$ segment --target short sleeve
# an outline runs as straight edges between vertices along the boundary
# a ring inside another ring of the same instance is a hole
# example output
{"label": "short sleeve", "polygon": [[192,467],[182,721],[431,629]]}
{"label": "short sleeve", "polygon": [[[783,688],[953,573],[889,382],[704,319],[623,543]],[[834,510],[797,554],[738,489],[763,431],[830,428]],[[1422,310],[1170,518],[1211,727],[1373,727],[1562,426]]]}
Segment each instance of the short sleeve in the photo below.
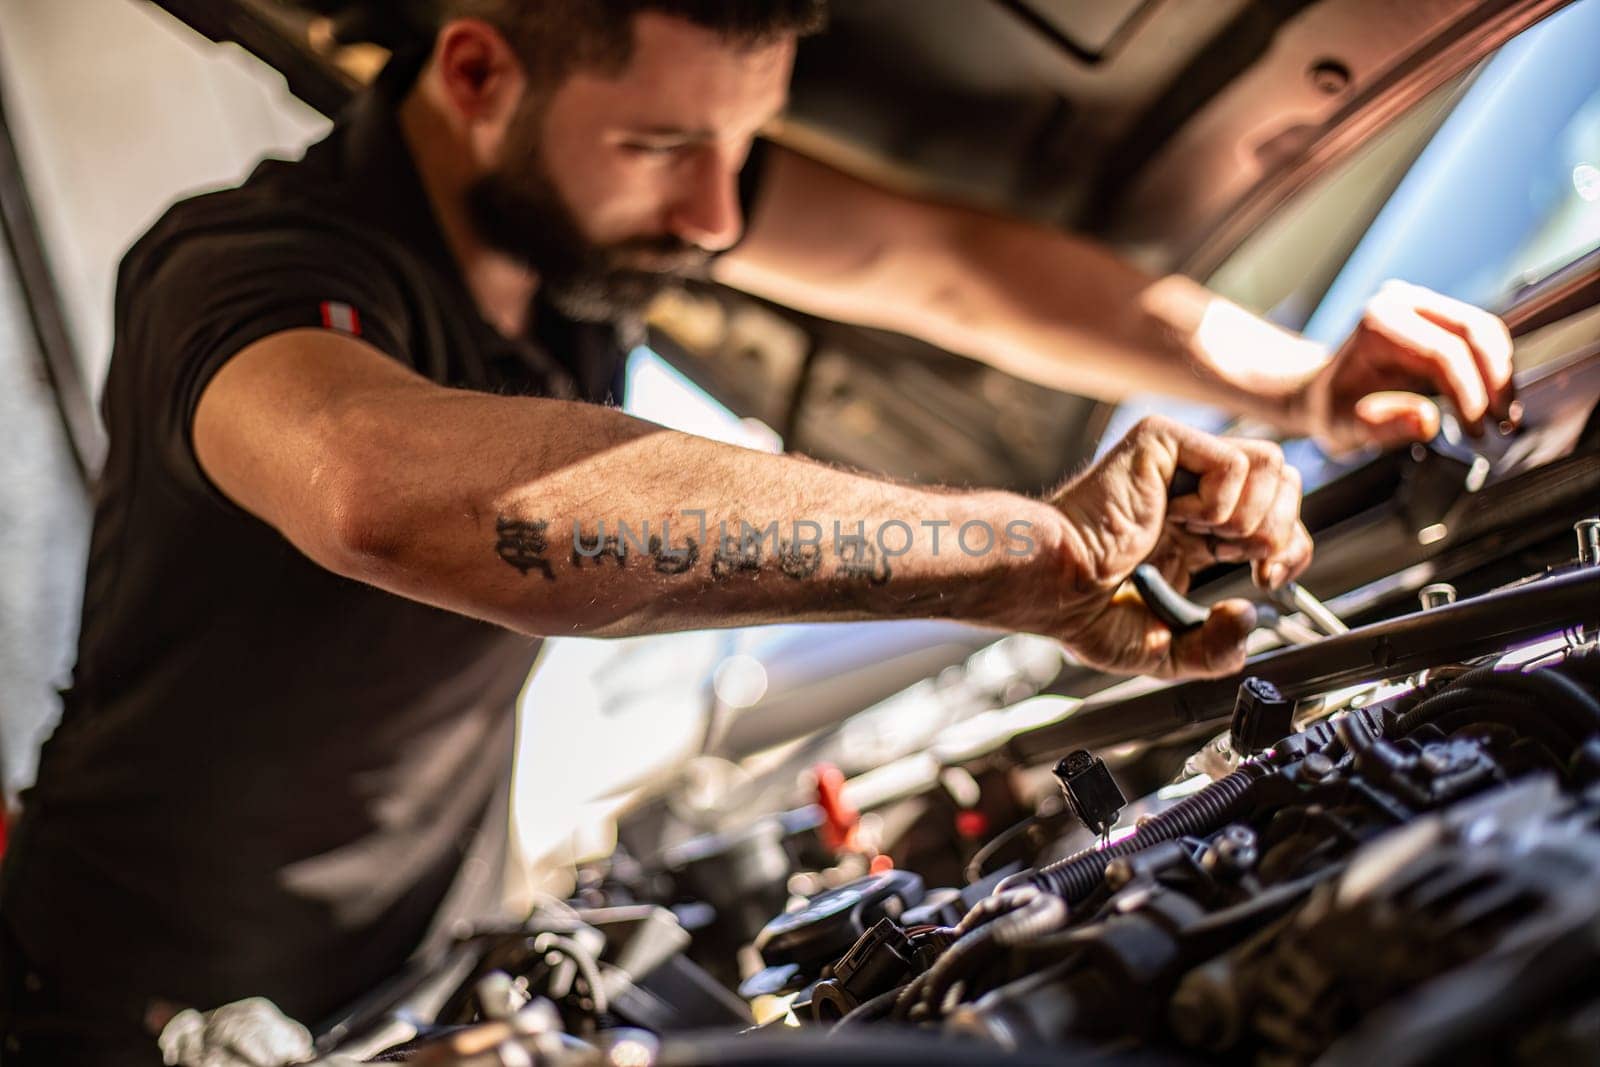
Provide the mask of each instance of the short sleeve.
{"label": "short sleeve", "polygon": [[326,329],[348,334],[409,365],[407,310],[399,283],[377,255],[332,235],[309,234],[289,229],[255,233],[195,236],[174,241],[143,283],[124,277],[118,299],[117,359],[130,359],[134,365],[122,380],[131,385],[131,395],[106,399],[129,407],[110,423],[130,425],[163,469],[184,486],[228,503],[201,471],[193,449],[192,428],[200,397],[216,372],[228,359],[253,343],[277,333],[300,328]]}

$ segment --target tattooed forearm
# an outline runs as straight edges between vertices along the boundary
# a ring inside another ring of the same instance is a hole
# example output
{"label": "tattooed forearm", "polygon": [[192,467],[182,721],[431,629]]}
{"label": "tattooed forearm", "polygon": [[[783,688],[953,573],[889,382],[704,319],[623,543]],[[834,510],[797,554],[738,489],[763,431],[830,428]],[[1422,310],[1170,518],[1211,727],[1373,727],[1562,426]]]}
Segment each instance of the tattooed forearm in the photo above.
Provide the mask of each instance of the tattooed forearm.
{"label": "tattooed forearm", "polygon": [[580,569],[586,560],[593,561],[597,566],[603,557],[612,558],[619,569],[626,566],[628,546],[626,541],[614,535],[597,534],[594,543],[585,545],[580,534],[575,530],[570,560],[574,569]]}
{"label": "tattooed forearm", "polygon": [[782,541],[777,556],[779,571],[786,577],[795,580],[802,580],[815,577],[820,569],[823,556],[821,544],[803,544],[792,541]]}
{"label": "tattooed forearm", "polygon": [[546,580],[555,580],[551,564],[545,557],[548,547],[548,522],[544,520],[522,521],[500,516],[497,520],[495,549],[498,556],[525,576],[533,570],[539,570]]}
{"label": "tattooed forearm", "polygon": [[838,544],[839,562],[835,573],[841,577],[863,580],[870,585],[878,586],[886,583],[892,578],[892,568],[889,560],[878,548],[863,537],[847,539]]}
{"label": "tattooed forearm", "polygon": [[[783,540],[779,537],[777,522],[760,529],[742,520],[738,524],[738,535],[720,530],[717,546],[711,560],[710,576],[720,582],[739,574],[760,574],[764,562],[771,560],[779,574],[796,581],[813,579],[822,574],[824,548],[820,541]],[[848,580],[861,580],[873,585],[882,585],[893,576],[890,564],[865,537],[852,535],[836,541],[833,554],[837,562],[830,575]]]}
{"label": "tattooed forearm", "polygon": [[763,555],[761,542],[755,538],[727,535],[719,535],[710,563],[710,575],[715,580],[721,581],[740,573],[759,573]]}
{"label": "tattooed forearm", "polygon": [[[742,519],[720,521],[712,528],[702,511],[684,511],[699,518],[698,535],[674,536],[669,522],[662,522],[659,533],[651,533],[651,523],[597,522],[591,531],[574,522],[569,560],[572,570],[605,567],[608,558],[617,570],[627,570],[631,559],[641,556],[655,573],[670,576],[688,575],[699,569],[704,554],[708,578],[718,583],[771,571],[793,581],[836,579],[847,585],[884,586],[895,577],[894,559],[911,553],[919,540],[910,523],[895,518],[884,522],[869,536],[864,522],[856,522],[853,528],[834,520],[831,539],[824,536],[823,523],[799,519],[790,524],[791,538],[782,538],[778,521],[759,528]],[[930,555],[958,551],[973,558],[996,552],[1009,556],[1030,554],[1034,547],[1026,519],[1007,524],[1003,540],[989,523],[975,520],[961,525],[955,536],[939,537],[951,523],[946,520],[924,520],[919,524],[931,537]],[[536,569],[551,582],[556,578],[549,556],[549,519],[523,520],[501,515],[496,522],[496,555],[525,576]]]}
{"label": "tattooed forearm", "polygon": [[665,545],[662,538],[658,535],[649,539],[649,553],[653,561],[655,572],[670,575],[681,575],[691,570],[699,560],[699,542],[692,537],[685,538],[685,543],[682,547],[674,548]]}

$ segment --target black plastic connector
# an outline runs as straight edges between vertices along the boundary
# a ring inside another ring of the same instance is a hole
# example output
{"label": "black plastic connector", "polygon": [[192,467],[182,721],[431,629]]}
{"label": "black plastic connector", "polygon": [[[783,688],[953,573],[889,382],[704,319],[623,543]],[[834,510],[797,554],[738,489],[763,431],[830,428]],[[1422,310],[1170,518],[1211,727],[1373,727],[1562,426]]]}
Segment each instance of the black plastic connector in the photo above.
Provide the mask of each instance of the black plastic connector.
{"label": "black plastic connector", "polygon": [[1054,769],[1054,773],[1060,782],[1072,812],[1092,833],[1104,837],[1115,823],[1125,803],[1125,797],[1103,761],[1086,750],[1076,750],[1060,760]]}
{"label": "black plastic connector", "polygon": [[910,939],[892,919],[884,918],[868,929],[843,957],[831,967],[831,976],[817,983],[812,990],[812,1010],[816,1019],[823,1022],[836,1021],[864,1002],[903,983],[913,971],[915,952]]}
{"label": "black plastic connector", "polygon": [[1282,696],[1275,686],[1263,679],[1252,676],[1246,678],[1239,688],[1230,728],[1230,739],[1235,751],[1241,754],[1255,753],[1293,733],[1294,704]]}

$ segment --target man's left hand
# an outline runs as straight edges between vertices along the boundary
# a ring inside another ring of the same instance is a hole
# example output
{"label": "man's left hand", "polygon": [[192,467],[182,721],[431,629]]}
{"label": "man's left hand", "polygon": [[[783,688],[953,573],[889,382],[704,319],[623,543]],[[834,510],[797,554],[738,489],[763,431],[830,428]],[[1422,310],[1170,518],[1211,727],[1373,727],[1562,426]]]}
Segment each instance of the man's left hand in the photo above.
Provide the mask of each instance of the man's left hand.
{"label": "man's left hand", "polygon": [[1504,323],[1494,314],[1421,287],[1391,280],[1371,299],[1359,324],[1326,365],[1308,383],[1300,399],[1313,435],[1324,447],[1337,452],[1372,444],[1386,447],[1431,439],[1440,429],[1440,410],[1425,394],[1439,393],[1451,401],[1467,433],[1481,435],[1485,418],[1510,419],[1514,391],[1512,381],[1512,341]]}

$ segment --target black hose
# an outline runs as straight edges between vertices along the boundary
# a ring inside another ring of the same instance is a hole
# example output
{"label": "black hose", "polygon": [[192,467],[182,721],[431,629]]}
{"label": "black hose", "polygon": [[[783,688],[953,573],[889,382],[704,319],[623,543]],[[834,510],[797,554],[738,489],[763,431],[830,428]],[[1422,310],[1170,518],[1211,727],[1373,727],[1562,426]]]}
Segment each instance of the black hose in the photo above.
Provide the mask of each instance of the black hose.
{"label": "black hose", "polygon": [[831,1029],[829,1033],[851,1026],[880,1019],[889,1014],[905,986],[898,986],[862,1002],[839,1019]]}
{"label": "black hose", "polygon": [[1572,679],[1557,671],[1550,670],[1520,671],[1496,671],[1489,668],[1482,668],[1486,673],[1481,682],[1469,673],[1457,685],[1472,685],[1481,684],[1491,689],[1500,689],[1524,693],[1550,702],[1551,706],[1564,708],[1581,719],[1585,735],[1600,732],[1600,700]]}
{"label": "black hose", "polygon": [[981,880],[984,875],[984,868],[994,856],[1032,828],[1039,820],[1037,815],[1032,815],[1011,825],[981,846],[969,860],[964,870],[964,876],[968,885]]}
{"label": "black hose", "polygon": [[891,1010],[892,1017],[899,1022],[908,1018],[914,1005],[919,1004],[925,984],[928,971],[898,989]]}
{"label": "black hose", "polygon": [[1070,904],[1081,901],[1100,885],[1110,861],[1138,852],[1155,844],[1185,836],[1200,836],[1218,829],[1233,818],[1253,785],[1274,772],[1267,764],[1248,763],[1193,795],[1150,817],[1131,835],[1106,848],[1086,850],[1037,870],[1016,875],[1013,887],[1004,882],[996,890],[1030,885],[1063,898]]}
{"label": "black hose", "polygon": [[952,929],[959,939],[974,930],[995,919],[1025,906],[1034,899],[1037,890],[1029,887],[1020,887],[1015,891],[997,891],[979,900],[958,922]]}
{"label": "black hose", "polygon": [[972,936],[974,929],[981,929],[983,924],[1024,906],[1039,895],[1038,888],[1029,886],[1006,892],[997,891],[977,902],[952,930],[957,939],[943,950],[932,967],[901,988],[892,1009],[895,1019],[906,1019],[914,1006],[921,1002],[931,974],[942,966],[951,966],[948,962],[954,955],[958,961],[989,946],[986,938],[976,938]]}
{"label": "black hose", "polygon": [[1491,666],[1478,668],[1465,674],[1443,690],[1412,707],[1395,721],[1391,731],[1398,736],[1408,734],[1425,723],[1456,715],[1473,707],[1488,707],[1513,703],[1546,720],[1562,734],[1577,742],[1600,732],[1600,701],[1572,679],[1557,671],[1548,669],[1525,673],[1517,671],[1498,671]]}
{"label": "black hose", "polygon": [[994,922],[990,929],[991,935],[997,945],[1007,947],[1022,944],[1059,929],[1064,925],[1068,917],[1068,908],[1065,900],[1049,895],[1042,895],[1021,908]]}
{"label": "black hose", "polygon": [[1530,706],[1520,703],[1505,703],[1486,706],[1475,704],[1430,717],[1429,722],[1447,734],[1465,727],[1499,726],[1520,740],[1538,744],[1556,764],[1562,763],[1578,746],[1580,740],[1564,730],[1559,724],[1538,715]]}
{"label": "black hose", "polygon": [[[956,929],[964,931],[963,936],[940,956],[930,969],[908,986],[896,1000],[894,1008],[897,1017],[910,1017],[918,1005],[926,1012],[937,1015],[946,996],[961,976],[970,972],[996,950],[1020,944],[1060,929],[1068,917],[1068,908],[1064,899],[1027,885],[1002,895],[987,897],[967,915]],[[986,909],[983,905],[997,901],[1000,905]]]}
{"label": "black hose", "polygon": [[1469,672],[1457,680],[1450,688],[1480,685],[1517,691],[1554,700],[1576,709],[1581,708],[1595,726],[1600,730],[1600,701],[1571,679],[1555,671],[1537,670],[1526,672],[1519,670],[1500,670],[1490,664]]}
{"label": "black hose", "polygon": [[1332,726],[1338,740],[1353,757],[1358,769],[1369,775],[1375,771],[1393,774],[1398,773],[1403,774],[1406,768],[1406,757],[1396,748],[1371,734],[1351,716],[1337,716],[1332,721]]}
{"label": "black hose", "polygon": [[[1395,737],[1403,736],[1415,731],[1418,727],[1461,711],[1478,711],[1487,707],[1509,705],[1519,708],[1528,708],[1530,700],[1511,696],[1503,692],[1493,692],[1471,687],[1462,689],[1448,688],[1416,703],[1398,716],[1386,734]],[[1563,725],[1561,733],[1565,734],[1569,732]]]}
{"label": "black hose", "polygon": [[1560,665],[1550,668],[1563,672],[1592,687],[1600,688],[1600,645],[1586,645],[1568,651]]}

